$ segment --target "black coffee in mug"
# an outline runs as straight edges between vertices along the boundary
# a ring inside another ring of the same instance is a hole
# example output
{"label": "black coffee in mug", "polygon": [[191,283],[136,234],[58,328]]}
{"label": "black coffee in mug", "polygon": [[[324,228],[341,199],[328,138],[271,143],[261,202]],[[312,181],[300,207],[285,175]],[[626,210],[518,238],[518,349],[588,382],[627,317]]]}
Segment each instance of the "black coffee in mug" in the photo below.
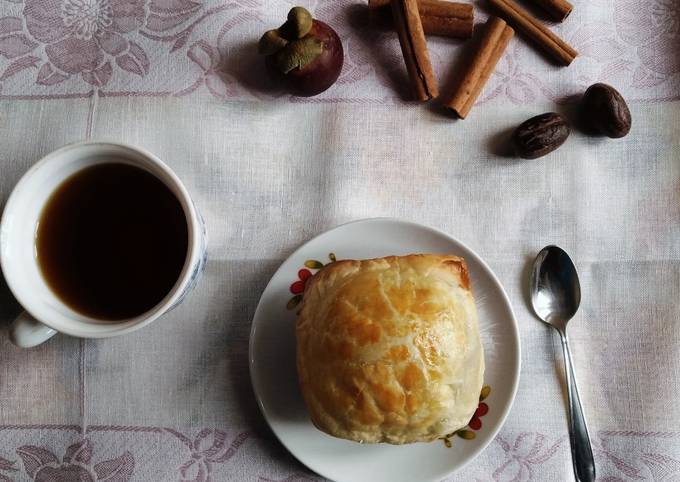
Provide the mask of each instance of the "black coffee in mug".
{"label": "black coffee in mug", "polygon": [[180,275],[186,259],[188,246],[188,231],[186,215],[178,199],[165,184],[153,175],[140,168],[112,160],[108,163],[94,165],[77,172],[63,182],[50,197],[41,213],[36,235],[36,255],[41,272],[51,290],[68,306],[83,315],[101,320],[116,321],[140,315],[157,305],[172,289]]}

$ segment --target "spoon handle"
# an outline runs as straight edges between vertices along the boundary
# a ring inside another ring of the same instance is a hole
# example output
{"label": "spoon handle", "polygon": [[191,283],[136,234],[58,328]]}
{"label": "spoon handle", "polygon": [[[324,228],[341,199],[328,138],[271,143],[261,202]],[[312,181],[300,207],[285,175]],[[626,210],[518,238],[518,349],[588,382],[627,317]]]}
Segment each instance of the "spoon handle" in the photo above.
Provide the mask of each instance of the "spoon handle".
{"label": "spoon handle", "polygon": [[578,482],[591,482],[595,480],[595,467],[591,445],[586,423],[581,404],[576,382],[570,349],[566,331],[559,330],[561,338],[564,355],[566,377],[568,394],[569,412],[569,428],[572,458],[575,475]]}

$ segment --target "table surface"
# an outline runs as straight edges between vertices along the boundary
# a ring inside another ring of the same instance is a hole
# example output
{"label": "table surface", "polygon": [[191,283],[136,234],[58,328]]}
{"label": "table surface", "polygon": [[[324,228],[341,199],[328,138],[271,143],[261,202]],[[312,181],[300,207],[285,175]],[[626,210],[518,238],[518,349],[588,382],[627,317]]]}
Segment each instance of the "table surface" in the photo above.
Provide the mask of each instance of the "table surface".
{"label": "table surface", "polygon": [[[410,219],[442,229],[475,249],[498,275],[513,302],[522,339],[522,374],[515,404],[501,433],[476,461],[448,480],[559,481],[572,478],[559,344],[550,329],[536,320],[526,302],[527,268],[539,249],[557,243],[573,256],[582,281],[583,305],[569,328],[583,403],[589,422],[600,481],[674,480],[680,476],[680,305],[680,6],[673,0],[574,1],[575,10],[565,23],[553,28],[582,54],[567,69],[555,66],[518,36],[511,43],[467,121],[454,121],[435,106],[404,102],[408,86],[396,35],[367,26],[363,0],[299,1],[338,30],[346,49],[345,65],[338,83],[325,93],[310,99],[292,98],[276,90],[267,79],[254,47],[261,32],[279,24],[293,3],[254,0],[2,0],[0,10],[0,206],[27,168],[60,145],[83,139],[109,139],[145,147],[167,162],[185,182],[208,225],[210,259],[198,287],[179,308],[141,331],[115,339],[87,341],[59,335],[35,349],[21,350],[0,337],[0,481],[48,480],[167,481],[289,481],[318,480],[276,442],[257,409],[248,374],[247,352],[250,324],[259,296],[277,266],[305,240],[340,223],[382,215]],[[505,144],[513,127],[530,116],[551,110],[575,117],[577,95],[597,80],[615,85],[630,102],[634,129],[624,140],[588,137],[575,130],[564,147],[545,158],[527,162],[508,155]],[[427,41],[443,91],[447,89],[468,43],[432,37]],[[21,310],[0,278],[0,322],[6,327]],[[477,4],[477,22],[483,21],[485,4]]]}

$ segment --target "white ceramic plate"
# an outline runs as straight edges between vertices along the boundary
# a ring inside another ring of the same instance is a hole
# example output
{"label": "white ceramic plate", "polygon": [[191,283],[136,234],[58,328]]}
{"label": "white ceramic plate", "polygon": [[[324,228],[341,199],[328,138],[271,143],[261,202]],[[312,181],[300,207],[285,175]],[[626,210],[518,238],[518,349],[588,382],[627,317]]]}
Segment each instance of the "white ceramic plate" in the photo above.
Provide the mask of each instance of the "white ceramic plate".
{"label": "white ceramic plate", "polygon": [[[515,396],[520,372],[520,345],[517,324],[507,295],[493,272],[474,252],[455,239],[437,230],[413,223],[392,219],[368,219],[339,226],[312,239],[291,255],[276,272],[263,293],[253,320],[250,342],[250,371],[254,390],[263,414],[274,432],[286,448],[306,466],[323,476],[339,482],[359,482],[438,481],[475,458],[490,442],[501,428]],[[458,254],[466,259],[471,276],[473,293],[476,299],[486,363],[485,384],[491,389],[484,401],[489,410],[462,433],[451,436],[448,444],[443,440],[399,446],[360,444],[331,437],[316,429],[309,419],[297,382],[295,363],[295,343],[294,328],[296,311],[293,291],[299,291],[304,285],[299,280],[299,271],[307,266],[310,272],[315,272],[314,266],[331,262],[331,252],[339,259],[361,259],[416,253]]]}

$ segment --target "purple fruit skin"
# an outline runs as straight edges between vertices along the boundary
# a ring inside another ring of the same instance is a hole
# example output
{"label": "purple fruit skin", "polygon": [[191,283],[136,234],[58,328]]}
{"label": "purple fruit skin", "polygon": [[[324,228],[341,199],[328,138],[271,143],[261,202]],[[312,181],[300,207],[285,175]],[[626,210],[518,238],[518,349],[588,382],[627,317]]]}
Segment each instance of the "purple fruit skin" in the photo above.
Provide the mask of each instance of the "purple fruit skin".
{"label": "purple fruit skin", "polygon": [[336,82],[341,72],[344,60],[344,54],[341,40],[335,31],[328,25],[315,19],[308,34],[320,40],[324,45],[324,51],[313,61],[301,69],[297,68],[285,74],[279,70],[275,63],[274,56],[268,56],[265,60],[267,69],[270,75],[281,84],[287,91],[296,96],[309,97],[317,95],[323,92]]}

